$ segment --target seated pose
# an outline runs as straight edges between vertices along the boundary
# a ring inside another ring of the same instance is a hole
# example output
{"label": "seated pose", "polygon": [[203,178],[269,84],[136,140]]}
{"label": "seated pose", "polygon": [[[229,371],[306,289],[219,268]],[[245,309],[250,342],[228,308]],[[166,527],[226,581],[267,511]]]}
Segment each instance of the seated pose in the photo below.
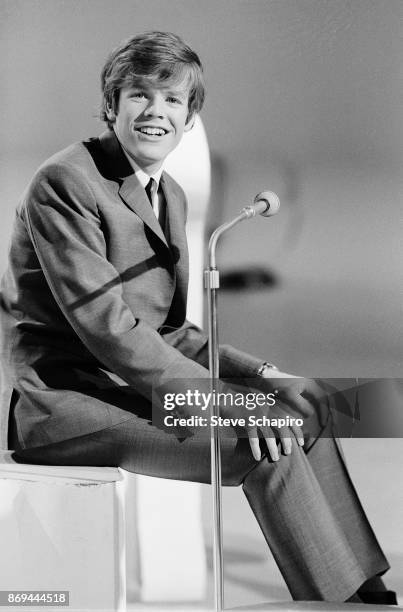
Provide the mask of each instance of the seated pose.
{"label": "seated pose", "polygon": [[[76,143],[51,157],[39,168],[24,195],[16,214],[7,269],[2,282],[1,317],[5,410],[9,415],[9,446],[18,462],[66,465],[118,466],[134,473],[206,483],[210,481],[210,439],[196,430],[189,436],[174,435],[152,421],[152,389],[159,386],[177,391],[181,379],[209,379],[207,335],[185,319],[189,268],[185,233],[186,203],[182,189],[163,169],[164,160],[191,127],[204,99],[203,73],[199,58],[178,36],[164,32],[148,32],[125,41],[111,53],[102,71],[102,116],[108,127],[100,136]],[[268,427],[248,429],[246,438],[223,429],[221,443],[223,484],[242,487],[294,600],[391,602],[394,594],[386,590],[380,577],[389,567],[366,518],[348,474],[337,440],[321,435],[324,420],[319,418],[320,390],[314,381],[298,379],[298,394],[284,383],[291,377],[261,360],[229,346],[220,346],[220,371],[222,378],[259,379],[259,389],[277,393],[296,414],[317,414],[318,432],[305,443],[300,429],[284,430],[279,441]]]}

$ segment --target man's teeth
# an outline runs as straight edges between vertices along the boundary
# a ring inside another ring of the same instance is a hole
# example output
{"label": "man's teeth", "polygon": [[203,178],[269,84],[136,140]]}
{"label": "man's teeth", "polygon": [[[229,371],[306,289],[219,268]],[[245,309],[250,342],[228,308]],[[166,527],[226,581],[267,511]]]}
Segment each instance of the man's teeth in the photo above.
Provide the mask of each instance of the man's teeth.
{"label": "man's teeth", "polygon": [[142,133],[149,135],[156,135],[160,136],[165,134],[165,130],[161,128],[147,127],[142,127],[138,130]]}

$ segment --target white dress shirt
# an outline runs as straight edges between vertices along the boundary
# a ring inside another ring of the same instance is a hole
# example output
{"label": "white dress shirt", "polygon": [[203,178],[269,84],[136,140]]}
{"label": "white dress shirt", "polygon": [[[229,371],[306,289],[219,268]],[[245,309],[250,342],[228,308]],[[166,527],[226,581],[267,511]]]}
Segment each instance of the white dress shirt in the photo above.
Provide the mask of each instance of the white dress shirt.
{"label": "white dress shirt", "polygon": [[126,156],[134,171],[136,176],[141,184],[145,188],[148,184],[150,179],[153,178],[155,182],[154,187],[152,193],[151,201],[154,212],[158,220],[160,211],[161,199],[161,195],[158,190],[159,188],[159,184],[162,172],[163,172],[163,168],[161,165],[160,169],[151,175],[149,175],[143,171],[129,155],[123,150]]}

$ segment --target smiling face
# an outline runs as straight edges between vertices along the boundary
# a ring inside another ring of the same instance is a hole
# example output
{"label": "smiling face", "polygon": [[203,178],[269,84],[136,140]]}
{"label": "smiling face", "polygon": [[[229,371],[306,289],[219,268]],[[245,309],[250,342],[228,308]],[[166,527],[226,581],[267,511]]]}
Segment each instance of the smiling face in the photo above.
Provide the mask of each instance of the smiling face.
{"label": "smiling face", "polygon": [[158,170],[169,153],[179,144],[184,132],[190,129],[193,124],[193,117],[188,118],[188,102],[189,92],[186,80],[181,83],[165,87],[157,87],[153,85],[124,87],[120,91],[116,112],[108,108],[107,115],[109,120],[121,145],[129,156],[148,174],[152,174]]}

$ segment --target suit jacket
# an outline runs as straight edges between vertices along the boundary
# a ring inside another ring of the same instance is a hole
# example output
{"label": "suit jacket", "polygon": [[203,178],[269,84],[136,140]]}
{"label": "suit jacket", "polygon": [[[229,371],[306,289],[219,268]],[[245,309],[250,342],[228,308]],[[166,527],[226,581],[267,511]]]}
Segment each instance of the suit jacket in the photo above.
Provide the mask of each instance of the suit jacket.
{"label": "suit jacket", "polygon": [[[150,407],[152,388],[175,378],[208,378],[207,335],[186,320],[188,264],[185,230],[186,202],[182,188],[165,172],[160,183],[168,206],[165,235],[153,212],[144,189],[138,181],[113,132],[107,131],[99,137],[72,145],[45,162],[39,169],[25,193],[17,211],[11,243],[8,268],[2,281],[1,296],[2,410],[4,417],[13,405],[20,445],[25,448],[39,446],[84,435],[130,419],[134,397],[138,406]],[[254,377],[261,361],[231,347],[223,346],[220,351],[220,367],[222,376]],[[130,401],[124,391],[130,389]],[[3,439],[6,425],[3,419]]]}

